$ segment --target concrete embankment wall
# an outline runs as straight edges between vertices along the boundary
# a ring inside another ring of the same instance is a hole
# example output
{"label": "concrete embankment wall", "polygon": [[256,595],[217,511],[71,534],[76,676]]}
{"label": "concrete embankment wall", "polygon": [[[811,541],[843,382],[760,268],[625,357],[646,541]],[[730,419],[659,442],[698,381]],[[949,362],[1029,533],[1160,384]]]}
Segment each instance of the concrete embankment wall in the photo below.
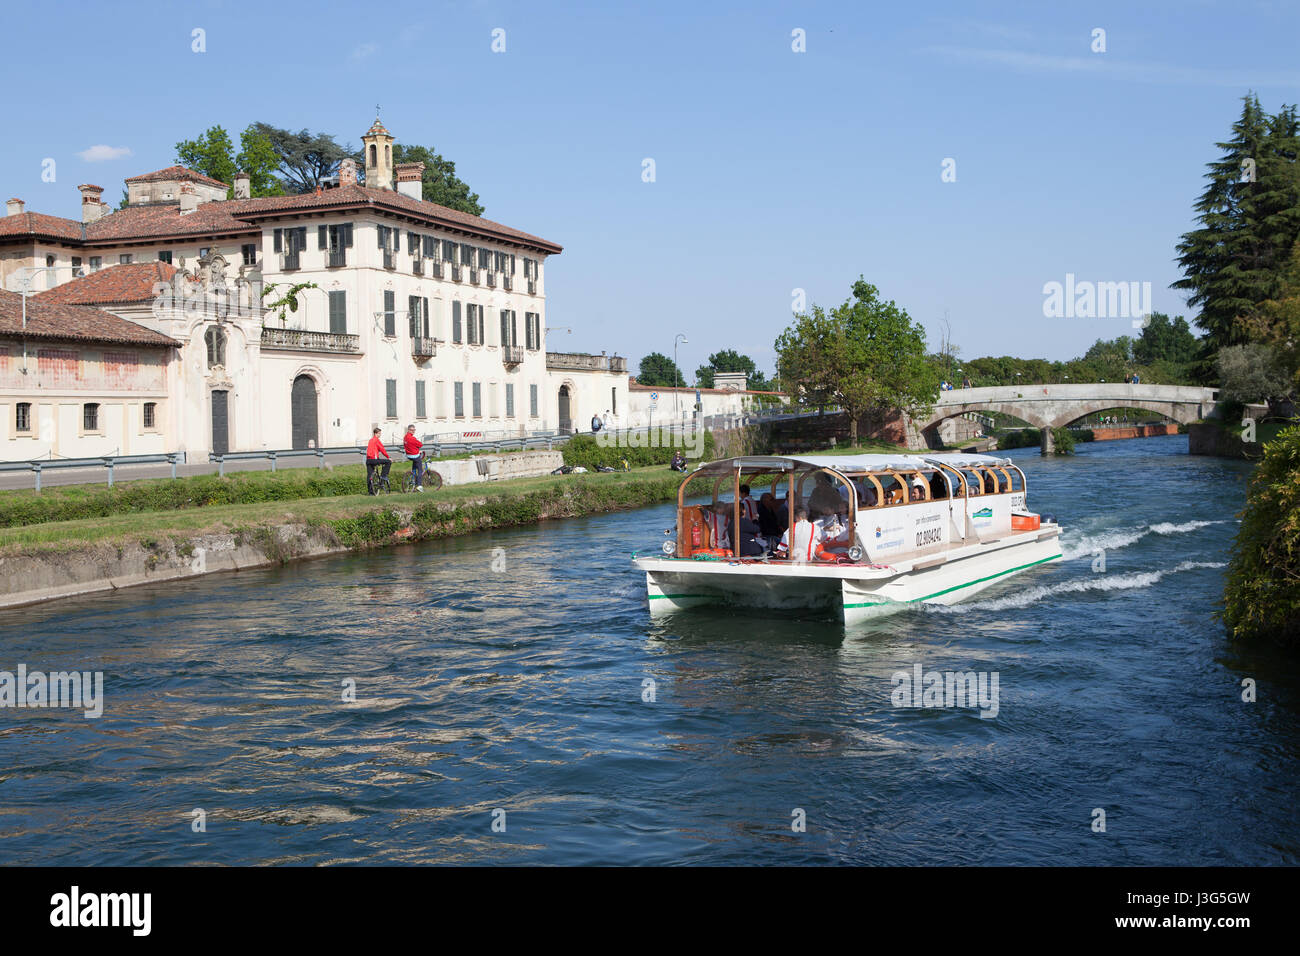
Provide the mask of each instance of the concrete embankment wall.
{"label": "concrete embankment wall", "polygon": [[[371,498],[348,509],[343,515],[312,524],[270,523],[230,532],[182,533],[162,529],[151,534],[69,547],[35,546],[12,549],[0,555],[0,609],[225,571],[240,571],[309,558],[529,524],[540,521],[624,510],[674,500],[682,477],[667,471],[664,475],[623,484],[594,482],[568,476],[552,487],[525,493],[500,493],[453,504],[431,497],[412,508],[384,507]],[[657,541],[628,541],[619,558],[640,546],[659,547]]]}
{"label": "concrete embankment wall", "polygon": [[[479,483],[516,478],[534,477],[548,474],[563,464],[562,451],[528,451],[522,452],[477,456],[467,459],[459,459],[436,462],[433,467],[448,485]],[[410,468],[399,458],[397,467]]]}
{"label": "concrete embankment wall", "polygon": [[1243,459],[1258,459],[1262,457],[1263,447],[1260,442],[1243,442],[1240,432],[1224,428],[1219,422],[1205,422],[1188,425],[1189,453],[1195,455],[1204,455]]}
{"label": "concrete embankment wall", "polygon": [[31,550],[0,556],[0,607],[9,607],[224,571],[238,571],[279,563],[288,560],[333,554],[347,550],[329,528],[292,525],[267,526],[246,532],[195,535],[191,537],[150,539],[92,544],[73,550]]}

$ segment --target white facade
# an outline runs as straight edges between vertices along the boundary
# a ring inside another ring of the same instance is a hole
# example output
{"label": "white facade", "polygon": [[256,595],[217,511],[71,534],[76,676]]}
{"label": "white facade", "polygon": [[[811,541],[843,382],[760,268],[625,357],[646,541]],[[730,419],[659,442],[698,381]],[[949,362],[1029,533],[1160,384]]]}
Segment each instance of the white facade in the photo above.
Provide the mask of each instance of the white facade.
{"label": "white facade", "polygon": [[[593,412],[627,413],[626,362],[601,356],[559,358],[559,368],[547,369],[545,263],[559,246],[411,197],[413,183],[401,182],[401,190],[356,185],[345,168],[340,187],[308,196],[226,201],[215,187],[194,189],[150,175],[130,187],[145,208],[88,216],[84,240],[25,239],[0,232],[0,277],[16,292],[33,266],[52,270],[33,276],[32,292],[73,281],[75,271],[94,272],[125,262],[170,261],[186,274],[153,303],[96,305],[184,343],[157,388],[159,427],[131,440],[131,450],[185,451],[193,461],[211,452],[363,445],[376,424],[390,443],[414,423],[421,436],[491,438],[583,427]],[[59,447],[57,455],[129,453],[123,436],[116,450],[110,440]],[[263,306],[297,285],[297,311],[259,310],[258,284],[268,290]],[[51,449],[17,449],[0,443],[0,460],[22,460]],[[143,226],[113,230],[134,215]],[[383,171],[367,169],[367,180],[379,184]],[[191,199],[171,205],[165,197],[183,193]]]}

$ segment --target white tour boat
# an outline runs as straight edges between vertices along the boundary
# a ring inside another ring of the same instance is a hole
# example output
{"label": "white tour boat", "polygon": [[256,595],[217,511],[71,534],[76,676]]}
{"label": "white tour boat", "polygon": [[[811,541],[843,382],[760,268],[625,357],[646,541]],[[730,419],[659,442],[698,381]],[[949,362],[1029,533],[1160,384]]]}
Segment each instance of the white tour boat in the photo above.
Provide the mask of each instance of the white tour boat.
{"label": "white tour boat", "polygon": [[[1007,458],[963,453],[859,455],[747,456],[706,463],[687,475],[679,489],[675,540],[665,540],[662,555],[634,556],[634,563],[645,572],[650,612],[655,616],[700,605],[722,603],[755,608],[834,608],[849,623],[896,611],[916,602],[954,604],[1013,574],[1061,559],[1060,528],[1052,519],[1027,511],[1027,482],[1023,471]],[[796,526],[792,556],[775,549],[777,536],[789,526]],[[756,515],[769,534],[756,538],[744,516]],[[735,552],[729,534],[741,528]],[[747,502],[741,486],[752,489]]]}

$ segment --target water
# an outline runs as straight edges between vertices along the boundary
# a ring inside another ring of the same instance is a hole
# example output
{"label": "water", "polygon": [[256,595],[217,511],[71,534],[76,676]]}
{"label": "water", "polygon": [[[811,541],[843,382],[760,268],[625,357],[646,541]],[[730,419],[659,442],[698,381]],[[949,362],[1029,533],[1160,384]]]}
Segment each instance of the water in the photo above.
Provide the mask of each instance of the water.
{"label": "water", "polygon": [[[862,630],[816,619],[702,610],[651,623],[629,551],[657,547],[672,517],[669,506],[99,596],[3,614],[0,668],[104,670],[106,705],[99,721],[66,711],[0,710],[0,844],[5,862],[70,864],[439,863],[1295,864],[1299,842],[1294,804],[1300,700],[1293,661],[1267,651],[1234,652],[1213,617],[1249,465],[1187,456],[1185,436],[1082,445],[1077,458],[1047,461],[1024,449],[1031,506],[1060,516],[1067,560],[1018,577],[950,609],[914,609]],[[920,662],[927,669],[998,672],[1001,703],[993,720],[972,709],[904,709],[891,706],[892,674]],[[1257,681],[1258,703],[1241,702],[1242,679]],[[1106,833],[1091,832],[1094,808],[1106,811]],[[357,703],[342,703],[344,680],[355,681]],[[193,831],[194,809],[206,811],[206,832]],[[806,833],[792,832],[795,810],[805,812]],[[644,680],[654,680],[655,702],[643,702]]]}

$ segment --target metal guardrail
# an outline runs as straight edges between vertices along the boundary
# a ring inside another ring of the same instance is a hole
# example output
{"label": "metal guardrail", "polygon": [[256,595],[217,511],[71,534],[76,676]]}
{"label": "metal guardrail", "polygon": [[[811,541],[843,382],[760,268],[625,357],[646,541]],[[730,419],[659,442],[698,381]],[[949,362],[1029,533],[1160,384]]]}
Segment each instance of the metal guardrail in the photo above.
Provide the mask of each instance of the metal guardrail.
{"label": "metal guardrail", "polygon": [[324,468],[324,459],[326,455],[359,453],[364,455],[366,450],[365,446],[339,446],[339,447],[307,449],[270,450],[227,453],[223,454],[210,453],[207,459],[218,463],[220,476],[224,477],[225,461],[254,460],[270,460],[272,473],[276,472],[277,461],[281,458],[308,457],[313,456],[318,457],[320,466]]}
{"label": "metal guardrail", "polygon": [[105,456],[77,459],[45,459],[20,462],[0,462],[0,472],[9,472],[29,470],[35,472],[35,491],[40,492],[42,485],[41,477],[44,470],[57,469],[98,467],[107,467],[107,487],[112,487],[114,483],[114,470],[116,466],[142,464],[171,464],[171,478],[176,478],[176,467],[178,463],[185,463],[186,457],[185,452],[175,452],[151,455],[114,456]]}

